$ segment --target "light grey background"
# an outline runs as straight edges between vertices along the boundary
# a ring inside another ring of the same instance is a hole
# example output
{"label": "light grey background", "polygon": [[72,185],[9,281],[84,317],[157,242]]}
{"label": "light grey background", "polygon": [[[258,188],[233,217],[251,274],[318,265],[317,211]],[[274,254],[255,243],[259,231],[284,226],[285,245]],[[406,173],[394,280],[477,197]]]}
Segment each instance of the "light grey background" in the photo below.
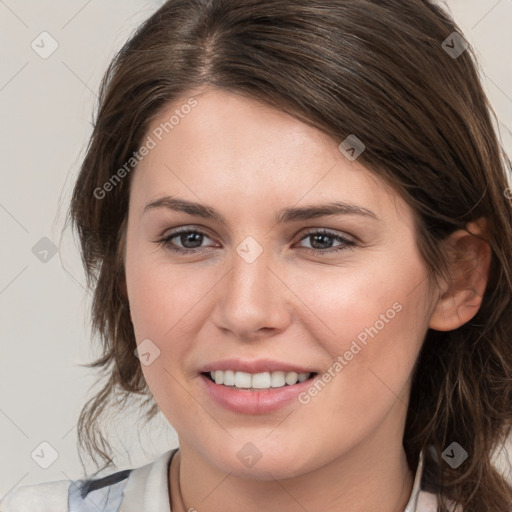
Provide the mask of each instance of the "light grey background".
{"label": "light grey background", "polygon": [[[89,342],[88,301],[80,260],[69,229],[62,232],[71,189],[91,130],[91,122],[100,80],[110,60],[137,26],[164,2],[144,0],[0,0],[1,64],[0,68],[1,164],[0,213],[1,243],[0,292],[0,497],[15,486],[54,480],[83,477],[76,447],[76,423],[80,409],[93,390],[94,372],[77,365],[88,362],[99,353]],[[505,149],[512,155],[512,0],[454,0],[446,2],[470,43],[478,50],[485,87],[496,111]],[[130,452],[117,451],[118,468],[141,466],[177,444],[176,435],[162,415],[141,434],[144,449],[139,448],[135,423],[136,411],[131,411],[111,433],[116,434]],[[58,43],[58,49],[47,59],[42,58],[30,47],[33,41],[41,46],[40,34],[46,30]],[[50,238],[60,251],[46,262],[41,262],[31,250],[43,237]],[[32,458],[31,453],[53,453],[43,442],[49,443],[59,456],[48,469],[41,468]]]}

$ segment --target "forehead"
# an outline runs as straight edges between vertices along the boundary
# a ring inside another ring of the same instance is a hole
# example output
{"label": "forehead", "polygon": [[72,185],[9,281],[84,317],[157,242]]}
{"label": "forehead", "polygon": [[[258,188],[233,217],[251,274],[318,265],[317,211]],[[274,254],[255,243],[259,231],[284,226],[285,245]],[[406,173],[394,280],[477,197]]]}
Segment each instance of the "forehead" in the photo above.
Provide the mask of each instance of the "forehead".
{"label": "forehead", "polygon": [[131,201],[138,210],[150,201],[162,196],[175,194],[225,207],[229,204],[244,210],[251,209],[253,214],[272,205],[288,206],[299,202],[306,203],[322,201],[347,201],[358,203],[378,213],[391,207],[407,208],[399,196],[379,177],[355,161],[349,161],[338,149],[339,142],[288,114],[265,104],[232,92],[211,89],[204,92],[193,91],[167,106],[150,124],[144,140],[150,137],[155,145],[142,160],[133,177]]}

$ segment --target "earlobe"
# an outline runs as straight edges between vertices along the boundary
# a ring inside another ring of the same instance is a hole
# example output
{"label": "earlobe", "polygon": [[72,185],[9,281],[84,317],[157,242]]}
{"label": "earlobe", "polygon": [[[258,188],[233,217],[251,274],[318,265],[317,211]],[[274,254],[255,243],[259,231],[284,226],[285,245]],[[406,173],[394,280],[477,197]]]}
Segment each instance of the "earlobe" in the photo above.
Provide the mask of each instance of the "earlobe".
{"label": "earlobe", "polygon": [[449,331],[457,328],[471,320],[479,310],[488,281],[491,258],[491,252],[488,240],[487,221],[480,219],[467,225],[467,230],[459,230],[453,233],[445,242],[449,257],[450,281],[443,284],[429,324],[429,328],[441,331]]}

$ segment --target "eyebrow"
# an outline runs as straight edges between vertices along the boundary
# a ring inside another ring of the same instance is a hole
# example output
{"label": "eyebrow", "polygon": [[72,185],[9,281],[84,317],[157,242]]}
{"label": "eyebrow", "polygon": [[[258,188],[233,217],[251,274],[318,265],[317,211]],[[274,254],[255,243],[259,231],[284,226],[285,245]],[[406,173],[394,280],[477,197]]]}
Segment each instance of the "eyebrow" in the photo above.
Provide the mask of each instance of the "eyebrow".
{"label": "eyebrow", "polygon": [[[373,219],[378,221],[380,220],[375,213],[365,208],[350,203],[338,202],[331,202],[329,203],[299,207],[294,207],[284,208],[276,212],[275,217],[275,223],[278,224],[314,219],[319,217],[339,215],[357,215]],[[156,209],[165,209],[188,214],[215,221],[224,225],[228,225],[225,219],[221,214],[211,207],[198,203],[171,196],[167,196],[151,202],[145,206],[143,213]]]}

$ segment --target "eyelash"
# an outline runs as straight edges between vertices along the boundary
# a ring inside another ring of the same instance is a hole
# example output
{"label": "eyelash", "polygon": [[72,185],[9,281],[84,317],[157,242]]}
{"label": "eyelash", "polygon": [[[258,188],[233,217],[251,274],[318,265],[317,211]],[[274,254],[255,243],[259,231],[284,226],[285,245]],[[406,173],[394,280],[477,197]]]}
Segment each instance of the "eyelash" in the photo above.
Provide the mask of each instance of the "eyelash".
{"label": "eyelash", "polygon": [[[324,229],[318,229],[307,233],[297,241],[300,242],[314,235],[325,235],[343,243],[335,249],[318,249],[302,248],[308,253],[314,255],[321,255],[339,253],[345,250],[351,249],[357,244],[354,241],[334,233],[328,231]],[[209,238],[207,234],[200,231],[187,228],[181,229],[171,233],[163,239],[156,241],[158,245],[163,247],[172,252],[183,255],[188,255],[204,251],[205,248],[183,249],[170,244],[172,239],[184,234],[198,234]]]}

